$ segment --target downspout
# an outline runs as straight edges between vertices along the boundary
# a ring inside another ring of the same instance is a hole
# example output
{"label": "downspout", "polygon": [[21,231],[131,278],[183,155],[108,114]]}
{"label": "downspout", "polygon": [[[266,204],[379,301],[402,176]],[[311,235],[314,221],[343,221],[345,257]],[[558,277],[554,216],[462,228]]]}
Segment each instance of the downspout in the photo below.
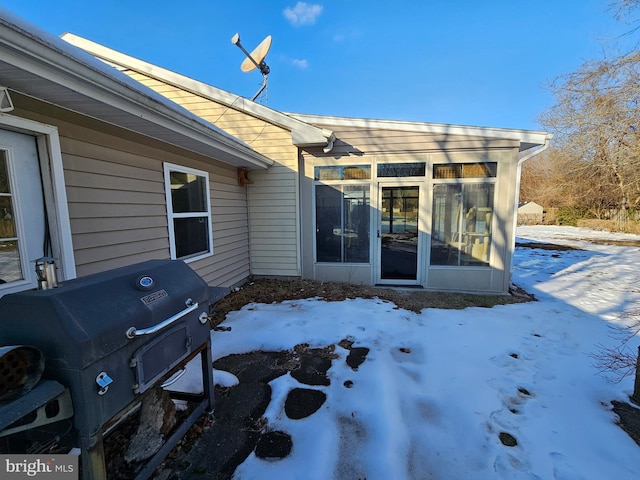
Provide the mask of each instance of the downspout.
{"label": "downspout", "polygon": [[515,207],[514,211],[512,231],[513,247],[510,264],[509,273],[509,284],[512,285],[513,267],[514,263],[515,247],[517,223],[518,208],[521,179],[521,170],[524,162],[541,153],[549,147],[549,143],[553,135],[551,134],[547,134],[544,141],[544,144],[539,147],[518,160],[516,185],[514,197],[514,203]]}

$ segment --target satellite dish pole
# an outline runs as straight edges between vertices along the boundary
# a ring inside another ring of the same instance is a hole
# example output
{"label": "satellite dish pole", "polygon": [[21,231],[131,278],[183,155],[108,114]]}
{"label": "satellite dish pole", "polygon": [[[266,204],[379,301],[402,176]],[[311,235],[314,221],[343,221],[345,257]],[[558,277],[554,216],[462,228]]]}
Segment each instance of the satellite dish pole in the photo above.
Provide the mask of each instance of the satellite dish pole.
{"label": "satellite dish pole", "polygon": [[231,39],[232,43],[240,48],[247,57],[242,63],[240,68],[244,72],[249,72],[255,69],[259,70],[263,76],[263,83],[257,93],[253,96],[252,101],[254,101],[261,93],[267,89],[268,83],[268,74],[270,73],[270,69],[264,60],[271,46],[272,37],[269,35],[250,53],[242,46],[238,32]]}

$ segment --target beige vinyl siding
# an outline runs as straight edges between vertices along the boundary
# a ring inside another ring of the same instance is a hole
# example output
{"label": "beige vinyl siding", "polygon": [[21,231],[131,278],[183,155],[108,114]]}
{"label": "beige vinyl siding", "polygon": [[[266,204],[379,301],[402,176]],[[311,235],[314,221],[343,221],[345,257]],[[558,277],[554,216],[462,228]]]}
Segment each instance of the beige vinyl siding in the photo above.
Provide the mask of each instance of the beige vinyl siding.
{"label": "beige vinyl siding", "polygon": [[248,188],[249,214],[251,229],[251,261],[252,273],[256,275],[295,276],[301,276],[299,233],[299,215],[297,175],[290,169],[279,166],[272,166],[268,172],[252,172],[251,177],[256,182]]}
{"label": "beige vinyl siding", "polygon": [[[163,187],[163,173],[156,168],[160,162],[126,151],[124,144],[118,149],[80,140],[88,137],[94,142],[99,139],[94,135],[88,136],[85,128],[69,127],[69,133],[61,131],[61,145],[77,271],[79,276],[155,258],[169,258],[168,248],[166,210]],[[138,219],[149,219],[153,227],[140,225]],[[119,220],[124,218],[131,220],[126,228]],[[112,138],[109,145],[119,145],[123,142]],[[92,229],[87,228],[84,223],[92,219]]]}
{"label": "beige vinyl siding", "polygon": [[275,161],[274,165],[266,171],[251,171],[248,176],[254,183],[246,187],[249,217],[249,225],[251,273],[255,275],[274,276],[300,276],[301,270],[300,263],[298,185],[298,150],[292,143],[290,131],[209,99],[131,70],[124,70],[131,77],[246,143],[259,152]]}
{"label": "beige vinyl siding", "polygon": [[24,116],[59,127],[60,140],[77,275],[82,276],[152,259],[167,259],[170,255],[164,185],[163,161],[209,172],[214,255],[190,264],[210,285],[231,286],[244,281],[249,275],[247,202],[245,188],[238,186],[236,168],[186,151],[180,154],[160,143],[113,126],[53,108],[53,114],[46,116],[23,110]]}

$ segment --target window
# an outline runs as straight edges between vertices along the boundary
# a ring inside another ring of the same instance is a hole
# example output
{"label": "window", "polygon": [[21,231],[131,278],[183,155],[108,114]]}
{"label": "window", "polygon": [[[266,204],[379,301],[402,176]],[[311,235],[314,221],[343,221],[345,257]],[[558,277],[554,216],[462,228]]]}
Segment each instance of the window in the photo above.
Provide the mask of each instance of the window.
{"label": "window", "polygon": [[171,259],[193,260],[205,257],[213,254],[213,247],[208,173],[171,164],[165,164],[164,169],[169,229]]}
{"label": "window", "polygon": [[417,163],[379,163],[377,166],[377,177],[425,177],[426,167],[425,162],[419,162]]}
{"label": "window", "polygon": [[15,199],[12,191],[9,173],[9,166],[7,160],[5,151],[0,150],[0,282],[3,284],[13,282],[24,279],[23,274],[20,255],[21,242],[19,241],[15,219],[15,214],[14,209]]}
{"label": "window", "polygon": [[482,162],[480,163],[441,164],[437,164],[433,166],[433,179],[439,179],[468,178],[494,178],[497,174],[497,162]]}
{"label": "window", "polygon": [[369,234],[370,210],[369,185],[331,185],[317,184],[315,188],[316,220],[316,262],[369,263]]}
{"label": "window", "polygon": [[433,201],[431,265],[468,266],[468,265],[483,266],[489,264],[494,191],[495,187],[492,183],[468,183],[463,184],[435,184],[433,191]]}
{"label": "window", "polygon": [[344,180],[367,179],[371,179],[371,167],[368,165],[351,165],[347,166],[317,166],[314,170],[314,176],[316,181]]}

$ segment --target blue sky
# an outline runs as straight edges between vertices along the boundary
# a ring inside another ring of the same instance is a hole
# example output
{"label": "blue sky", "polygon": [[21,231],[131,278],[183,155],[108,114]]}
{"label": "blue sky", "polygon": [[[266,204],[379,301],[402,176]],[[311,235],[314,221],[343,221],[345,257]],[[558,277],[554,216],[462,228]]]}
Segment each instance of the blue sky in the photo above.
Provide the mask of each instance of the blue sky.
{"label": "blue sky", "polygon": [[250,51],[268,35],[273,35],[272,47],[265,61],[270,67],[268,97],[260,100],[272,108],[287,112],[512,128],[541,129],[536,118],[554,102],[547,85],[556,76],[574,71],[584,62],[617,54],[627,41],[615,38],[631,27],[616,21],[608,7],[613,0],[397,0],[393,1],[359,0],[294,0],[232,1],[98,0],[2,0],[4,8],[57,36],[68,31],[119,51],[251,99],[263,82],[259,71],[244,73],[239,68],[245,55],[231,43],[231,37],[239,32],[243,46]]}

